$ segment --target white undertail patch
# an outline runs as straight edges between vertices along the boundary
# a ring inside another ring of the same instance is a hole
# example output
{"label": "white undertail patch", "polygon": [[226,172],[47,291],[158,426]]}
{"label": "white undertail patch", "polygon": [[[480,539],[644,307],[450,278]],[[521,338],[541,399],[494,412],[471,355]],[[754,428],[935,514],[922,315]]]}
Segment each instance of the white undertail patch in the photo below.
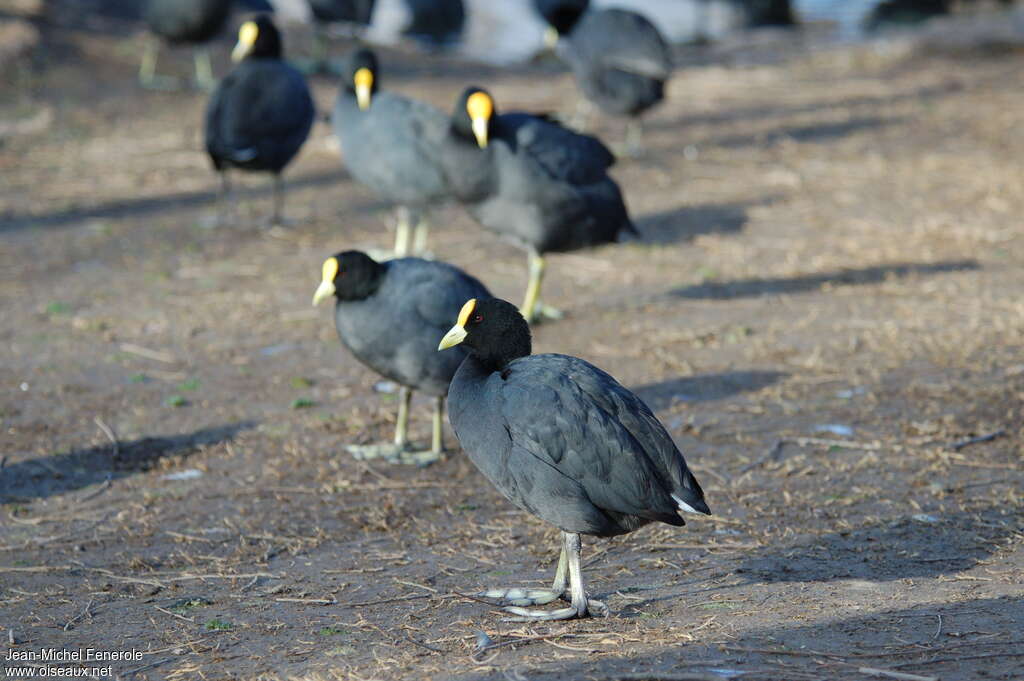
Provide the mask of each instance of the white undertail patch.
{"label": "white undertail patch", "polygon": [[677,502],[679,509],[685,512],[696,514],[702,514],[673,493],[672,498]]}

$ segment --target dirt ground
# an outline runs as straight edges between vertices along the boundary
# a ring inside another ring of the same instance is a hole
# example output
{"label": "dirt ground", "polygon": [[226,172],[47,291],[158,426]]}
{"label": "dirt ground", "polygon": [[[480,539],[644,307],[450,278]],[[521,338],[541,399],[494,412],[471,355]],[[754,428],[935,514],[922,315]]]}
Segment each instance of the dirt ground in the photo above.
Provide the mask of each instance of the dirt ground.
{"label": "dirt ground", "polygon": [[[113,663],[119,679],[552,679],[963,680],[1024,678],[1024,514],[1021,405],[1024,397],[1024,170],[1024,54],[921,54],[853,48],[798,52],[767,67],[708,61],[678,70],[665,105],[649,117],[647,155],[614,168],[643,237],[641,241],[553,258],[545,296],[569,316],[535,330],[535,349],[579,355],[610,371],[655,407],[701,480],[714,514],[679,529],[655,525],[614,541],[584,540],[588,588],[612,608],[611,618],[533,625],[503,623],[497,609],[466,597],[487,586],[544,583],[553,573],[557,532],[505,503],[452,443],[447,461],[423,469],[355,461],[343,447],[390,436],[395,396],[340,348],[328,309],[309,307],[323,257],[347,247],[388,247],[390,213],[344,171],[327,126],[319,123],[287,177],[289,227],[267,230],[267,177],[245,178],[242,225],[215,228],[215,179],[201,150],[202,93],[144,93],[133,82],[141,34],[122,24],[69,11],[44,28],[44,56],[4,74],[0,152],[0,443],[0,637],[19,651],[47,647],[142,651],[141,660]],[[576,100],[570,77],[550,63],[503,71],[387,52],[383,85],[445,107],[469,81],[488,85],[505,108],[569,111]],[[481,277],[499,296],[520,298],[526,260],[452,207],[436,215],[432,252]],[[428,438],[429,402],[414,402],[413,435]],[[337,86],[318,78],[314,95],[327,112]],[[622,138],[619,123],[600,119],[595,130],[612,143]],[[186,51],[168,59],[167,68],[187,74],[191,62]]]}

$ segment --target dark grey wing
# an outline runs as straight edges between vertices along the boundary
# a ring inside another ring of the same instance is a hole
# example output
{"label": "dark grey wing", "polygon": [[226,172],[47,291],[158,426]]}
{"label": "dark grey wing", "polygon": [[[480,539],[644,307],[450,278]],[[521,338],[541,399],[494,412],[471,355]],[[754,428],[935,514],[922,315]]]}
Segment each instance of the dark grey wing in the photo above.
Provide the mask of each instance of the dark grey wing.
{"label": "dark grey wing", "polygon": [[261,167],[277,169],[287,163],[307,137],[315,115],[312,99],[304,78],[297,70],[281,62],[257,63],[243,62],[221,85],[211,101],[216,100],[216,135],[221,156],[237,163],[246,163],[256,160]]}
{"label": "dark grey wing", "polygon": [[440,145],[448,126],[448,117],[437,109],[421,102],[385,92],[376,94],[368,111],[360,112],[348,94],[342,92],[335,107],[334,128],[341,141],[346,163],[359,181],[389,200],[405,204],[439,200],[447,194],[447,186],[440,164]]}
{"label": "dark grey wing", "polygon": [[670,47],[658,29],[643,15],[627,10],[613,8],[586,13],[570,36],[573,58],[583,60],[593,68],[599,65],[604,68],[615,69],[661,81],[668,79],[672,70],[672,57]]}
{"label": "dark grey wing", "polygon": [[478,280],[453,266],[435,262],[419,261],[418,271],[412,274],[410,284],[415,287],[415,312],[421,324],[431,327],[439,332],[438,341],[454,324],[461,308],[467,300],[473,298],[480,299],[492,297],[486,287]]}
{"label": "dark grey wing", "polygon": [[521,113],[504,114],[499,117],[499,126],[517,153],[526,155],[538,165],[551,178],[577,184],[585,184],[600,181],[607,176],[606,170],[615,163],[615,156],[598,138],[573,132],[548,119]]}
{"label": "dark grey wing", "polygon": [[238,150],[233,147],[235,140],[230,127],[225,120],[226,112],[225,102],[230,101],[237,86],[237,74],[232,72],[222,80],[212,94],[207,105],[205,121],[205,139],[207,151],[217,168],[221,167],[222,160],[231,159]]}
{"label": "dark grey wing", "polygon": [[270,136],[274,137],[291,135],[296,129],[308,128],[315,114],[309,90],[304,78],[297,70],[283,63],[273,63],[265,66],[246,80],[244,89],[230,102],[240,129],[253,137]]}
{"label": "dark grey wing", "polygon": [[678,504],[671,495],[693,486],[689,493],[702,499],[702,494],[670,437],[648,408],[634,395],[606,373],[580,359],[559,355],[536,355],[512,362],[501,392],[503,415],[514,447],[576,482],[594,505],[603,511],[634,516],[679,525],[684,523],[677,513]]}

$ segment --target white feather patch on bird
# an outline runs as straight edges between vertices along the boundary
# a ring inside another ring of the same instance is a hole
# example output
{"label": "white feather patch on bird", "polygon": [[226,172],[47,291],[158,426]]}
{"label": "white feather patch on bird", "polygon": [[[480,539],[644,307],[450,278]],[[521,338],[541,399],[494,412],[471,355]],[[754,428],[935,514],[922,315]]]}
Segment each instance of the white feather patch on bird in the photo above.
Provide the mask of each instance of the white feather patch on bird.
{"label": "white feather patch on bird", "polygon": [[677,502],[679,509],[685,512],[696,514],[702,514],[691,506],[674,494],[671,494],[672,498]]}

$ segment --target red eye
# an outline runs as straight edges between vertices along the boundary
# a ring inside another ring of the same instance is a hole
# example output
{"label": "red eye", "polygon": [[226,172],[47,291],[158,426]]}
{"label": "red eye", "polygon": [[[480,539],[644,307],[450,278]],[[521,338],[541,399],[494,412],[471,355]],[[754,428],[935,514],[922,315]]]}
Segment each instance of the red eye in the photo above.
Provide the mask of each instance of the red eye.
{"label": "red eye", "polygon": [[475,323],[479,323],[483,321],[483,316],[479,314],[478,314],[474,316],[473,321]]}

